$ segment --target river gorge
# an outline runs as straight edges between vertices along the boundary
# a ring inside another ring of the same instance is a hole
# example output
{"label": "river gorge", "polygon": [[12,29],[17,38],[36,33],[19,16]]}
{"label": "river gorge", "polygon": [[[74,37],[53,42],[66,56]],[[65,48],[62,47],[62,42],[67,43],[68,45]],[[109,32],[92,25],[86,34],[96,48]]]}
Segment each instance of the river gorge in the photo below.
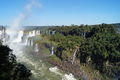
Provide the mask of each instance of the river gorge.
{"label": "river gorge", "polygon": [[[11,34],[9,35],[9,39],[8,41],[6,40],[4,44],[9,46],[13,51],[13,54],[16,55],[17,59],[17,61],[25,65],[26,67],[27,65],[27,68],[31,70],[32,74],[31,78],[29,79],[34,80],[78,80],[70,73],[66,73],[63,71],[59,69],[57,68],[59,67],[50,64],[42,60],[44,58],[42,58],[43,56],[39,55],[41,54],[45,54],[43,53],[38,54],[40,53],[38,52],[40,52],[38,47],[36,43],[35,45],[34,42],[33,38],[30,37],[35,37],[37,35],[41,35],[37,33],[34,32],[36,31],[33,31],[29,32],[26,36],[23,31],[18,31],[17,36],[13,38],[13,35],[11,40],[10,36],[11,38]],[[8,32],[5,33],[8,33],[9,34]],[[24,40],[23,38],[24,36]],[[52,53],[53,55],[53,52]]]}

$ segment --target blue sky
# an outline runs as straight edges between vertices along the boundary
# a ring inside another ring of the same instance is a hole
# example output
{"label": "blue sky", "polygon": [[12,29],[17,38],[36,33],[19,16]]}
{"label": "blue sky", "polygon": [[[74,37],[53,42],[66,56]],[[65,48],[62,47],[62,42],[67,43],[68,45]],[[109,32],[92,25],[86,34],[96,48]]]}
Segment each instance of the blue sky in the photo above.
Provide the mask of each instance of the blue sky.
{"label": "blue sky", "polygon": [[[83,24],[92,24],[109,23],[119,23],[120,21],[120,0],[36,0],[42,4],[42,7],[40,8],[33,8],[31,15],[26,19],[24,20],[23,25],[41,25],[39,26],[48,25],[67,25],[74,24],[78,25]],[[15,18],[22,12],[23,12],[26,5],[27,4],[32,1],[30,0],[0,0],[0,25],[10,25]]]}

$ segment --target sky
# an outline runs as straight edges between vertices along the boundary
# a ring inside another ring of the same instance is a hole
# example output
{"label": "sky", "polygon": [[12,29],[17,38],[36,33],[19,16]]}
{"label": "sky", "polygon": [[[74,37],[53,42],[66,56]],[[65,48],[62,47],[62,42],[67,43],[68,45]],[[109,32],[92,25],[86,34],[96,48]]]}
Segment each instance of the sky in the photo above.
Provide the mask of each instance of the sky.
{"label": "sky", "polygon": [[77,25],[84,24],[91,24],[112,23],[119,23],[120,21],[120,0],[0,0],[0,25],[11,25],[16,18],[18,18],[21,13],[25,13],[26,12],[25,9],[26,5],[33,1],[34,1],[40,4],[40,7],[33,7],[28,16],[22,21],[22,25],[27,26],[42,26],[59,25],[69,25],[73,24]]}

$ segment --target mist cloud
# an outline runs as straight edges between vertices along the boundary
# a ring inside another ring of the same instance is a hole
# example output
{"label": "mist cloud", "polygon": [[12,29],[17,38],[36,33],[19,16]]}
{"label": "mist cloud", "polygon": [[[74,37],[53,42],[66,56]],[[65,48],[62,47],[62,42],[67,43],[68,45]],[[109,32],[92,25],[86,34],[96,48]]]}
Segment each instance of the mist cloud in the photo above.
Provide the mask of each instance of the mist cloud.
{"label": "mist cloud", "polygon": [[7,33],[10,37],[12,40],[17,36],[19,32],[18,32],[22,27],[24,21],[32,15],[32,12],[33,8],[41,8],[42,5],[38,2],[35,0],[32,1],[26,5],[25,6],[23,12],[22,12],[15,18],[10,26],[10,27],[7,28]]}
{"label": "mist cloud", "polygon": [[10,25],[10,28],[15,29],[19,29],[22,25],[24,21],[32,15],[32,12],[33,8],[41,8],[42,5],[38,2],[35,0],[33,1],[32,1],[29,3],[24,7],[24,11],[22,12],[13,20],[12,25]]}

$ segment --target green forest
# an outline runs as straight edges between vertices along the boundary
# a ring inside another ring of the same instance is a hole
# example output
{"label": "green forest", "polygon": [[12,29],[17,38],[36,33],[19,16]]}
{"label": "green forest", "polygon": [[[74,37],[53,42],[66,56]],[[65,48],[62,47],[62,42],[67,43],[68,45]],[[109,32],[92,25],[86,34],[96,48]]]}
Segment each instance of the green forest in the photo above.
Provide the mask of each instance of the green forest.
{"label": "green forest", "polygon": [[114,26],[115,25],[105,24],[101,24],[99,25],[84,25],[76,26],[78,25],[64,26],[58,26],[50,28],[50,30],[55,31],[55,34],[51,36],[50,35],[50,40],[54,43],[55,49],[55,54],[58,59],[60,59],[60,61],[72,61],[72,56],[75,55],[76,59],[75,58],[74,64],[80,64],[78,65],[86,64],[90,66],[94,69],[98,71],[102,74],[106,75],[109,77],[116,77],[120,72],[120,35],[118,27]]}

